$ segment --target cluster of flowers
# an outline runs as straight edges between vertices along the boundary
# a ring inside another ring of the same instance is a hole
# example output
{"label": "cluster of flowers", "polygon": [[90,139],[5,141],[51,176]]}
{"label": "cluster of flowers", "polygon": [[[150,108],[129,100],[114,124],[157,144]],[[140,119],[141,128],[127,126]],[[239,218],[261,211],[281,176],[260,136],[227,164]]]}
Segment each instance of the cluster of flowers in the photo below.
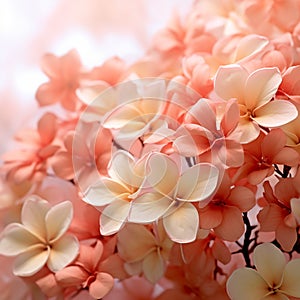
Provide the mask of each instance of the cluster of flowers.
{"label": "cluster of flowers", "polygon": [[300,299],[300,113],[300,2],[296,0],[225,0],[199,0],[184,18],[174,15],[167,27],[157,33],[145,57],[130,65],[115,56],[91,70],[84,68],[77,52],[73,50],[60,58],[50,53],[44,56],[41,67],[50,80],[38,88],[36,95],[41,113],[36,129],[20,131],[15,138],[21,143],[19,148],[4,155],[3,160],[0,202],[1,212],[0,260],[2,265],[0,280],[1,299],[151,299],[155,300],[296,299]]}

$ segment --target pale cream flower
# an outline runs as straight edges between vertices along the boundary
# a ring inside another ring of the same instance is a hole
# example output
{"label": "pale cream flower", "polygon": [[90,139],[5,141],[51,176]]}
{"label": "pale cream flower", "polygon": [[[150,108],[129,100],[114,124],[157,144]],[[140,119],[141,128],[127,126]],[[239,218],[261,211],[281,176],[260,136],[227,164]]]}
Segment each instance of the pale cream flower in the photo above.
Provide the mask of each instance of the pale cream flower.
{"label": "pale cream flower", "polygon": [[253,256],[254,263],[256,270],[249,268],[243,268],[235,270],[227,281],[227,290],[229,295],[232,300],[258,300],[262,299],[267,300],[288,300],[289,296],[296,297],[300,297],[300,280],[299,276],[300,264],[300,259],[296,259],[292,260],[287,263],[283,254],[277,247],[270,243],[264,243],[255,248]]}
{"label": "pale cream flower", "polygon": [[76,236],[65,234],[72,220],[73,212],[71,201],[65,201],[51,207],[47,201],[42,199],[37,196],[30,196],[25,202],[22,209],[21,218],[22,224],[16,223],[9,224],[4,230],[0,239],[0,254],[7,256],[17,256],[14,264],[13,271],[14,275],[19,276],[30,276],[36,273],[42,269],[45,264],[50,270],[55,272],[63,268],[75,259],[79,250],[79,246]]}

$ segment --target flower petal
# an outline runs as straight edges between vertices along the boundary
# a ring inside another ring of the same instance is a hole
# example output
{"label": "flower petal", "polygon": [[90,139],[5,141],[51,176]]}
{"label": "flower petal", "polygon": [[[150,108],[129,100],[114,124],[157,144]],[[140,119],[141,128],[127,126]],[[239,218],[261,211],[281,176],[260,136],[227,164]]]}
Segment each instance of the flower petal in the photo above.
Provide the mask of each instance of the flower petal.
{"label": "flower petal", "polygon": [[235,241],[240,238],[244,231],[244,224],[241,211],[236,207],[232,206],[224,206],[223,211],[223,216],[222,221],[219,226],[215,227],[214,230],[215,234],[221,238],[225,240],[234,242]]}
{"label": "flower petal", "polygon": [[42,240],[46,241],[46,236],[45,217],[50,207],[49,203],[45,200],[44,200],[37,196],[30,196],[24,203],[22,210],[21,218],[22,222],[26,228]]}
{"label": "flower petal", "polygon": [[218,181],[219,173],[218,169],[212,165],[203,163],[192,166],[180,176],[177,186],[176,199],[186,201],[201,201],[207,199],[215,190],[217,186]]}
{"label": "flower petal", "polygon": [[188,243],[194,241],[196,238],[199,226],[199,218],[197,210],[191,203],[185,203],[180,206],[174,211],[170,215],[163,217],[163,224],[166,231],[171,240],[180,243]]}
{"label": "flower petal", "polygon": [[279,70],[276,68],[262,68],[264,69],[259,69],[250,74],[246,82],[246,86],[245,101],[246,107],[250,110],[257,108],[269,102],[274,96],[282,80]]}
{"label": "flower petal", "polygon": [[264,243],[257,246],[254,251],[253,258],[254,263],[258,272],[267,283],[271,287],[280,285],[282,278],[284,268],[286,264],[285,258],[283,254],[277,247],[270,243]]}
{"label": "flower petal", "polygon": [[59,271],[55,273],[55,277],[59,284],[63,287],[73,286],[80,285],[87,279],[89,275],[84,269],[84,268],[77,266],[68,266],[70,267],[66,267]]}
{"label": "flower petal", "polygon": [[164,267],[164,262],[159,252],[158,251],[154,251],[150,253],[149,253],[143,261],[142,268],[143,266],[143,272],[145,276],[150,282],[154,284],[163,276],[165,268]]}
{"label": "flower petal", "polygon": [[110,291],[113,287],[114,283],[114,279],[113,278],[110,274],[101,272],[99,273],[98,273],[95,281],[90,284],[89,288],[89,292],[91,296],[95,299],[101,299],[110,292]]}
{"label": "flower petal", "polygon": [[292,199],[291,199],[290,203],[292,212],[294,216],[298,223],[299,225],[300,223],[300,198],[294,198]]}
{"label": "flower petal", "polygon": [[259,136],[260,130],[259,126],[254,122],[251,121],[251,119],[245,118],[241,118],[237,128],[237,131],[241,133],[240,142],[242,144],[247,144],[253,141]]}
{"label": "flower petal", "polygon": [[120,150],[116,152],[112,158],[111,165],[108,172],[112,179],[114,179],[118,181],[126,186],[131,186],[138,187],[140,186],[143,179],[143,177],[138,176],[134,171],[134,158],[128,152]]}
{"label": "flower petal", "polygon": [[65,235],[58,240],[54,243],[52,245],[47,265],[52,272],[56,272],[62,269],[74,260],[77,256],[79,252],[79,245],[78,241],[76,237],[72,235]]}
{"label": "flower petal", "polygon": [[239,65],[229,65],[225,66],[220,66],[215,76],[215,82],[214,82],[216,94],[225,100],[228,100],[232,98],[236,98],[240,104],[244,104],[244,95],[245,83],[248,76],[248,72]]}
{"label": "flower petal", "polygon": [[[126,224],[123,229],[119,231],[118,236],[118,251],[120,255],[125,261],[130,263],[138,261],[143,259],[149,252],[153,251],[156,247],[156,242],[153,235],[143,225],[133,224]],[[134,240],[131,239],[134,237]]]}
{"label": "flower petal", "polygon": [[278,127],[288,123],[293,120],[298,116],[298,112],[296,108],[292,103],[285,100],[274,100],[258,108],[254,110],[255,117],[252,118],[260,125],[264,127]]}
{"label": "flower petal", "polygon": [[102,235],[110,235],[115,233],[119,231],[121,227],[127,218],[130,211],[130,203],[126,201],[122,200],[115,200],[104,209],[101,215],[100,220],[100,231]]}
{"label": "flower petal", "polygon": [[146,193],[139,197],[133,201],[130,213],[128,220],[129,222],[140,223],[147,224],[145,223],[150,223],[160,218],[169,208],[172,202],[169,198],[165,197],[159,193],[152,192],[154,193]]}
{"label": "flower petal", "polygon": [[112,202],[126,193],[128,194],[129,190],[123,185],[109,178],[103,178],[103,179],[88,189],[83,199],[86,203],[96,206],[103,206],[108,204]]}
{"label": "flower petal", "polygon": [[16,276],[31,276],[40,271],[47,261],[50,253],[50,249],[48,248],[45,249],[44,245],[41,245],[40,247],[33,249],[22,254],[17,257],[14,263],[13,270],[13,274]]}
{"label": "flower petal", "polygon": [[160,193],[164,195],[168,195],[174,191],[176,186],[177,181],[179,176],[179,171],[177,166],[175,162],[170,158],[166,155],[159,153],[154,153],[149,157],[148,162],[149,171],[147,175],[147,179],[154,189]]}
{"label": "flower petal", "polygon": [[258,272],[252,269],[248,268],[242,268],[234,271],[227,281],[227,291],[231,299],[232,300],[241,300],[241,296],[243,300],[254,300],[263,299],[269,292],[267,283],[263,279],[258,273]]}
{"label": "flower petal", "polygon": [[71,202],[69,201],[64,201],[52,207],[48,212],[46,216],[45,221],[47,233],[47,239],[49,242],[53,242],[60,238],[67,230],[72,220],[73,214],[73,207]]}
{"label": "flower petal", "polygon": [[20,254],[41,243],[41,241],[29,231],[22,224],[14,223],[10,223],[4,230],[1,236],[0,243],[0,254],[8,256],[14,256]]}
{"label": "flower petal", "polygon": [[289,261],[285,267],[283,275],[283,280],[281,285],[280,290],[286,293],[287,295],[295,297],[300,297],[300,284],[299,277],[300,263],[300,259],[295,259],[290,261]]}

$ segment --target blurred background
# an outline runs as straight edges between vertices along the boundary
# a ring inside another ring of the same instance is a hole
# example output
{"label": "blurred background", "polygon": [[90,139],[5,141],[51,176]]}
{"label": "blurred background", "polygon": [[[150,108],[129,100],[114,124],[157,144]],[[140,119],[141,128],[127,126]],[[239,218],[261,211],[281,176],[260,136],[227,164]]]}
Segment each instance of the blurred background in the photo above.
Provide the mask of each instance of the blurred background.
{"label": "blurred background", "polygon": [[82,59],[83,64],[89,67],[99,65],[110,56],[117,55],[130,63],[141,57],[151,42],[151,38],[156,31],[165,26],[174,10],[182,14],[188,11],[193,1],[189,0],[94,0],[0,0],[0,137],[0,155],[7,149],[14,133],[18,129],[26,125],[36,112],[37,107],[34,97],[37,87],[48,79],[40,70],[40,60],[43,54],[47,52],[62,55],[73,48],[77,49]]}

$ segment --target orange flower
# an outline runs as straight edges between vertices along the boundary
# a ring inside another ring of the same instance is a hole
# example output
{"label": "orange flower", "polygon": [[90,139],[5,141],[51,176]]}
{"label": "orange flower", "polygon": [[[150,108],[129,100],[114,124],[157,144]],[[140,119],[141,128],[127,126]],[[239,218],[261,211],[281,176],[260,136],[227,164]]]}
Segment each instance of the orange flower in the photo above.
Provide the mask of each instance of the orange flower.
{"label": "orange flower", "polygon": [[244,186],[233,186],[230,178],[227,172],[223,176],[221,184],[217,192],[209,203],[204,207],[199,209],[200,221],[200,228],[207,229],[213,229],[217,237],[229,241],[235,241],[240,238],[244,231],[244,224],[242,216],[242,212],[248,212],[255,204],[255,196],[251,190]]}
{"label": "orange flower", "polygon": [[36,182],[40,181],[45,177],[47,173],[48,159],[57,151],[59,147],[53,144],[56,134],[56,116],[51,113],[45,113],[38,123],[37,130],[28,130],[19,133],[16,139],[28,147],[22,149],[6,153],[3,157],[4,161],[3,169],[6,173],[7,179],[12,182],[19,183],[26,181],[26,180]]}
{"label": "orange flower", "polygon": [[80,105],[80,103],[75,92],[78,87],[81,76],[81,71],[82,67],[78,53],[73,49],[61,57],[58,57],[52,54],[47,54],[43,57],[42,64],[42,69],[49,78],[49,82],[43,84],[37,89],[36,96],[37,100],[40,106],[47,106],[59,102],[66,110],[75,111]]}

